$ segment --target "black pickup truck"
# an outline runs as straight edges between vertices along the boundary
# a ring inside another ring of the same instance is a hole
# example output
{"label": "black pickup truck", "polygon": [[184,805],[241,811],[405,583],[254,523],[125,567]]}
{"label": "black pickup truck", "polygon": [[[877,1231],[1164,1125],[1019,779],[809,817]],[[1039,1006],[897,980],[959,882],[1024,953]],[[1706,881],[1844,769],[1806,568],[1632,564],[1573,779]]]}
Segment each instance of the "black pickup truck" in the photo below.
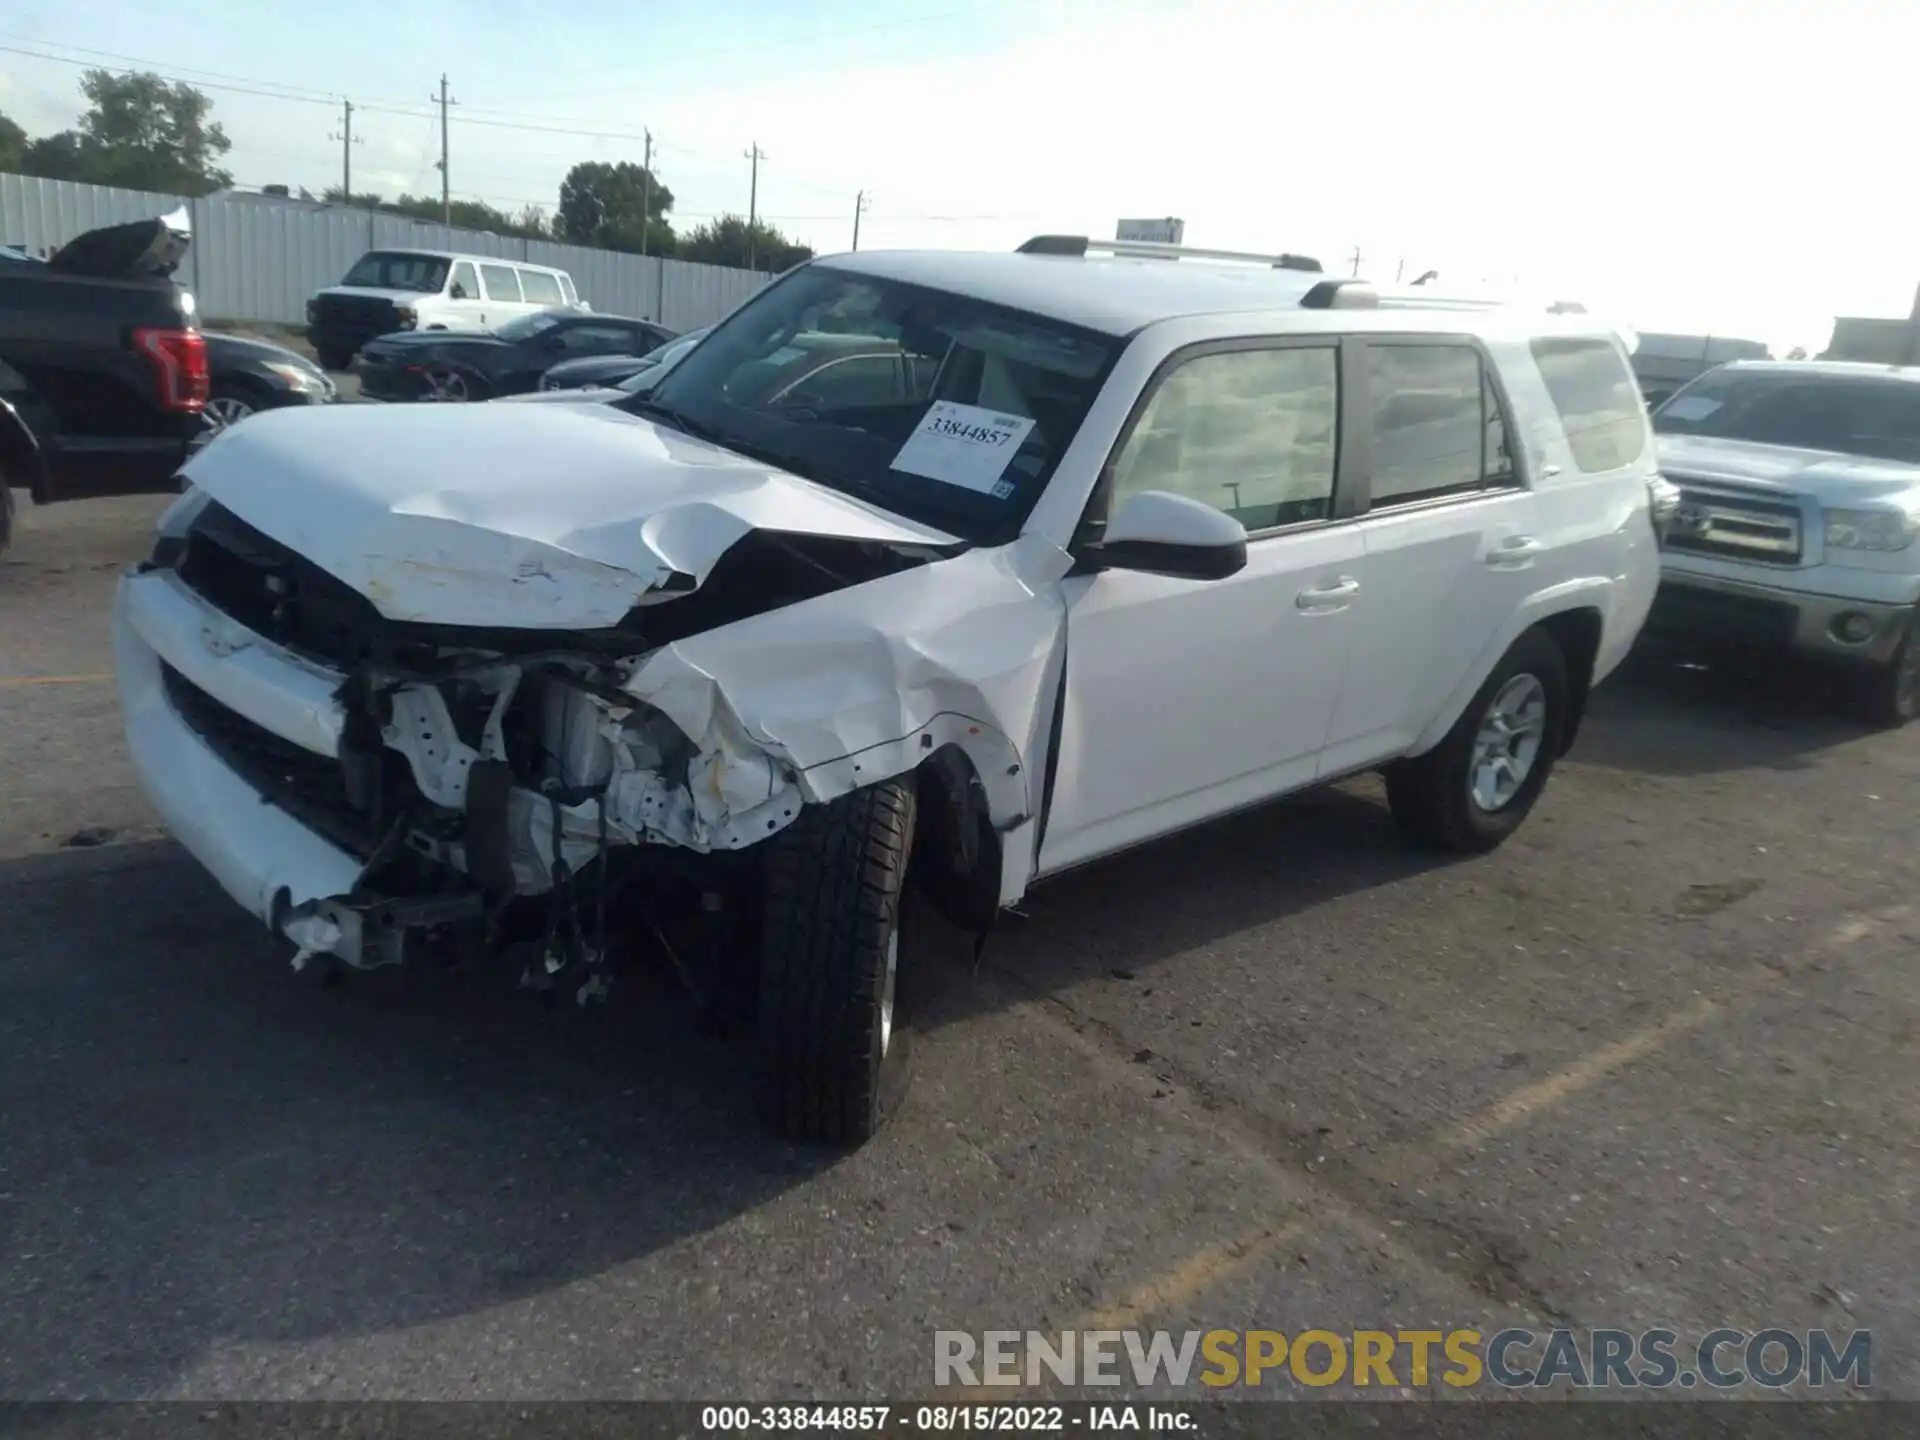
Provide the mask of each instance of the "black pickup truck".
{"label": "black pickup truck", "polygon": [[190,240],[183,215],[87,231],[44,262],[0,249],[0,549],[11,531],[11,486],[28,488],[36,503],[168,490],[194,439],[205,433],[208,369],[205,343],[195,324],[193,297],[171,278]]}

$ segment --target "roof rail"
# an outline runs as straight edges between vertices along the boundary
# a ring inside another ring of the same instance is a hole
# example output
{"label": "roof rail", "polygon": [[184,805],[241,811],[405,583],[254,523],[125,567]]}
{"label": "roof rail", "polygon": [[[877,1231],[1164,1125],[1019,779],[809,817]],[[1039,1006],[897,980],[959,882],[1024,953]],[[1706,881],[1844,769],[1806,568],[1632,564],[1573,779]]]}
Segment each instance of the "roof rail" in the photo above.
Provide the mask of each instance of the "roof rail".
{"label": "roof rail", "polygon": [[1189,258],[1261,262],[1276,268],[1323,274],[1323,266],[1316,258],[1288,253],[1272,254],[1185,246],[1143,241],[1099,240],[1084,236],[1038,235],[1018,246],[1017,253],[1083,257],[1091,251],[1121,256],[1173,259]]}

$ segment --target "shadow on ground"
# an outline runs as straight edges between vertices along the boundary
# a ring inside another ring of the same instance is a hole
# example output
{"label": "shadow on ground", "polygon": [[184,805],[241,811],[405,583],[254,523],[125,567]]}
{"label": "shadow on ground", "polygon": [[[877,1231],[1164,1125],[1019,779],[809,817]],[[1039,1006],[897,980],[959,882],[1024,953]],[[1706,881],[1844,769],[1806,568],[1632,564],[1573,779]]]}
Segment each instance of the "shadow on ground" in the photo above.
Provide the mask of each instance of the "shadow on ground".
{"label": "shadow on ground", "polygon": [[[6,1357],[66,1355],[94,1393],[152,1394],[222,1339],[277,1342],[405,1327],[482,1310],[616,1267],[723,1224],[832,1165],[833,1155],[781,1144],[754,1123],[749,1043],[695,1036],[689,1002],[664,980],[642,975],[616,988],[611,1005],[587,1014],[545,1009],[494,971],[356,975],[338,990],[287,972],[284,956],[174,844],[158,840],[0,863],[0,978],[9,996],[0,1032],[0,1224],[16,1257],[13,1305],[0,1304],[0,1396],[71,1392],[59,1373],[14,1370]],[[1240,816],[1057,882],[1037,895],[1034,918],[996,941],[995,961],[1044,990],[1068,984],[1094,966],[1149,970],[1159,958],[1358,887],[1389,883],[1432,862],[1401,847],[1377,802],[1325,791]],[[961,963],[936,965],[926,987],[925,1022],[949,1024],[984,1002],[965,969],[964,937],[949,936]],[[32,1323],[40,1344],[8,1331]]]}
{"label": "shadow on ground", "polygon": [[1573,754],[1582,763],[1658,776],[1689,776],[1755,768],[1807,769],[1820,753],[1875,732],[1855,717],[1850,677],[1843,672],[1761,652],[1705,649],[1644,639],[1620,670],[1594,693],[1590,717]]}

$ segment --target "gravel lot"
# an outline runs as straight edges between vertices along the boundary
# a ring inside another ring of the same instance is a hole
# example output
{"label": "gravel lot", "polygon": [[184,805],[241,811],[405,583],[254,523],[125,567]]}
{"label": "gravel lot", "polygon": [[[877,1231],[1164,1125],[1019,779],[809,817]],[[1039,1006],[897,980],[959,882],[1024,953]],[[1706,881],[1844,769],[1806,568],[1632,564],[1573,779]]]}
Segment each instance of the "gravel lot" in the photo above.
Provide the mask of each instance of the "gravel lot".
{"label": "gravel lot", "polygon": [[1649,653],[1599,693],[1580,745],[1517,840],[1490,858],[1440,862],[1400,845],[1371,779],[1311,794],[1043,886],[974,973],[958,944],[934,967],[914,1095],[891,1129],[850,1158],[773,1143],[753,1123],[742,1043],[694,1037],[672,987],[637,980],[594,1014],[552,1013],[479,977],[375,975],[332,990],[310,983],[157,828],[126,763],[109,671],[108,610],[116,568],[142,551],[158,499],[28,510],[0,582],[0,1396],[905,1398],[929,1390],[933,1328],[1496,1328],[1501,1324],[1873,1328],[1875,1391],[1916,1397],[1916,1129],[1915,816],[1920,735],[1862,732],[1803,679],[1698,669]]}

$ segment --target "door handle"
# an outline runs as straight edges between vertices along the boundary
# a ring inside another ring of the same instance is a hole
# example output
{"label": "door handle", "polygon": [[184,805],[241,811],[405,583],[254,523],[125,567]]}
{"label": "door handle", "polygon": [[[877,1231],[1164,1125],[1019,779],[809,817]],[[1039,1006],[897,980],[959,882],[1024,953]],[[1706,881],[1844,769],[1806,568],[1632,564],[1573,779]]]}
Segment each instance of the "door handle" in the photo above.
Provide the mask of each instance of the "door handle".
{"label": "door handle", "polygon": [[1535,537],[1521,535],[1509,537],[1492,548],[1485,557],[1485,561],[1489,566],[1497,568],[1526,568],[1544,547]]}
{"label": "door handle", "polygon": [[1311,613],[1328,613],[1345,609],[1352,598],[1359,593],[1360,585],[1354,578],[1342,576],[1333,586],[1324,588],[1310,588],[1299,593],[1296,598],[1297,609]]}

